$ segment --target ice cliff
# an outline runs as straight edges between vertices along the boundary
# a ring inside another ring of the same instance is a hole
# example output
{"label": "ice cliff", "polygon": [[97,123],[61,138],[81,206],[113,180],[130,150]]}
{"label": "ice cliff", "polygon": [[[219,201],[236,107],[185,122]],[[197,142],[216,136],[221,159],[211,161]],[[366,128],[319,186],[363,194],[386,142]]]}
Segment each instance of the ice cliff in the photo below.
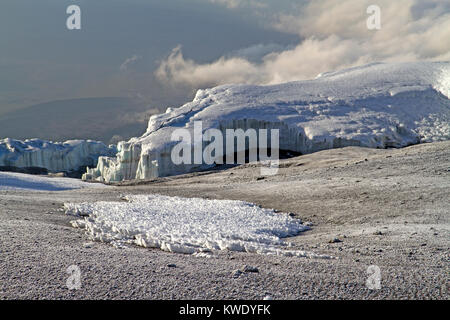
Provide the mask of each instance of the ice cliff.
{"label": "ice cliff", "polygon": [[107,146],[101,142],[88,140],[72,140],[64,142],[53,142],[37,139],[30,139],[23,141],[7,138],[0,141],[0,167],[5,167],[26,168],[35,167],[47,169],[50,172],[65,172],[78,171],[80,167],[95,166],[100,156],[113,156],[117,151],[115,146]]}
{"label": "ice cliff", "polygon": [[241,85],[225,85],[198,91],[193,101],[173,110],[169,108],[166,113],[152,116],[146,132],[143,136],[119,143],[117,156],[113,157],[100,157],[96,168],[88,170],[83,178],[105,181],[116,181],[132,179],[143,179],[184,173],[204,168],[208,165],[174,165],[170,158],[171,150],[178,142],[171,140],[171,133],[179,127],[193,131],[194,121],[202,121],[203,129],[216,128],[223,132],[227,129],[276,128],[280,130],[280,149],[308,153],[330,148],[350,146],[361,146],[375,148],[400,147],[418,143],[450,139],[450,62],[416,62],[412,63],[376,63],[335,72],[321,74],[315,80],[299,81],[267,86]]}

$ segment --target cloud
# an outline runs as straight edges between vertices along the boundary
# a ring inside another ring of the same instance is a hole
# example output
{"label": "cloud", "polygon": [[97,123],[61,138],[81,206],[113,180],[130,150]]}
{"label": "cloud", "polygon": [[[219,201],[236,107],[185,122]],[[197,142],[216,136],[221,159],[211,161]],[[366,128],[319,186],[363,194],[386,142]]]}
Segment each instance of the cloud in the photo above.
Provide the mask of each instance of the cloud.
{"label": "cloud", "polygon": [[[367,7],[375,2],[372,0],[314,0],[298,7],[298,14],[277,14],[272,16],[271,26],[280,32],[297,34],[301,40],[296,46],[282,50],[273,49],[271,53],[265,53],[266,46],[261,45],[229,55],[224,56],[210,63],[200,64],[192,60],[184,58],[180,47],[175,48],[172,52],[160,65],[155,74],[159,80],[167,84],[189,86],[193,88],[199,88],[229,83],[271,84],[313,78],[320,73],[377,61],[450,60],[450,4],[437,0],[376,0],[377,4],[381,9],[381,30],[368,30],[366,23],[369,16],[366,12]],[[252,50],[256,53],[264,52],[264,56],[257,61],[252,58]]]}
{"label": "cloud", "polygon": [[253,45],[249,47],[240,49],[230,53],[230,54],[226,55],[227,58],[236,57],[244,58],[252,62],[261,62],[265,56],[271,53],[277,52],[281,52],[287,49],[287,48],[275,43],[268,44],[259,44]]}
{"label": "cloud", "polygon": [[255,82],[259,81],[258,71],[258,67],[245,59],[237,57],[227,58],[223,57],[212,63],[208,64],[198,64],[191,60],[186,60],[181,51],[181,47],[177,46],[171,53],[159,66],[155,73],[156,77],[164,83],[175,85],[187,85],[193,87],[215,86],[224,83],[230,83]]}
{"label": "cloud", "polygon": [[119,67],[120,71],[127,71],[129,66],[131,65],[142,58],[142,57],[137,55],[133,55],[125,60]]}

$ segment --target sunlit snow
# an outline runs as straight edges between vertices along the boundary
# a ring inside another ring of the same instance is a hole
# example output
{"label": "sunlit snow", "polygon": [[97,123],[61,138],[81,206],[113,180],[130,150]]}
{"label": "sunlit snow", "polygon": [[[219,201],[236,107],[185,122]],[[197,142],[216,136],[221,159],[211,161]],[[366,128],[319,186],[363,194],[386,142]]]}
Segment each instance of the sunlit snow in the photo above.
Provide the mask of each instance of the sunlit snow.
{"label": "sunlit snow", "polygon": [[325,73],[313,80],[292,82],[267,86],[232,84],[198,91],[194,100],[178,108],[168,109],[166,113],[153,115],[150,119],[147,131],[143,136],[119,143],[116,158],[100,157],[97,168],[88,170],[84,178],[111,181],[150,178],[184,173],[208,168],[206,164],[201,165],[193,164],[174,165],[170,158],[171,150],[176,143],[171,140],[171,135],[178,127],[193,131],[194,121],[202,121],[203,131],[212,128],[222,130],[240,128],[245,130],[263,128],[280,130],[280,149],[298,152],[304,154],[326,149],[350,146],[358,146],[374,148],[402,147],[417,143],[437,141],[450,139],[450,62],[413,62],[409,63],[376,63],[335,72]]}
{"label": "sunlit snow", "polygon": [[72,221],[75,227],[85,228],[90,236],[94,239],[106,242],[125,242],[132,243],[145,247],[158,248],[165,251],[192,254],[217,250],[226,250],[290,256],[315,257],[328,257],[293,249],[282,238],[296,235],[310,228],[303,225],[300,220],[295,219],[284,213],[277,213],[273,210],[261,208],[248,202],[229,200],[210,200],[195,198],[172,197],[160,195],[133,195],[126,197],[127,202],[65,203],[66,213],[79,216],[84,216],[84,219]]}

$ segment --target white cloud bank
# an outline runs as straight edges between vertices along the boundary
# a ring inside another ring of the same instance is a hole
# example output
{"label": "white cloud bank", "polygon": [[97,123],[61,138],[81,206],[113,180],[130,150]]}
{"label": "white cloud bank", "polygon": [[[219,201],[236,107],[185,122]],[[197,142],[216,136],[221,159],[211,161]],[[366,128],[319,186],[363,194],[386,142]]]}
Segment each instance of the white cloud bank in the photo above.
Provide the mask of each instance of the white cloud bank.
{"label": "white cloud bank", "polygon": [[[385,0],[314,0],[299,8],[300,14],[279,14],[272,17],[271,26],[279,31],[298,34],[302,40],[296,47],[266,54],[259,64],[244,56],[224,56],[210,63],[203,64],[184,58],[180,47],[175,48],[172,52],[160,65],[155,73],[158,79],[167,84],[189,86],[193,88],[208,87],[228,83],[270,84],[313,78],[318,74],[326,71],[335,70],[376,61],[450,60],[450,3],[438,0],[399,0],[395,1]],[[369,16],[366,12],[367,6],[377,4],[381,9],[381,30],[368,30],[366,24]]]}

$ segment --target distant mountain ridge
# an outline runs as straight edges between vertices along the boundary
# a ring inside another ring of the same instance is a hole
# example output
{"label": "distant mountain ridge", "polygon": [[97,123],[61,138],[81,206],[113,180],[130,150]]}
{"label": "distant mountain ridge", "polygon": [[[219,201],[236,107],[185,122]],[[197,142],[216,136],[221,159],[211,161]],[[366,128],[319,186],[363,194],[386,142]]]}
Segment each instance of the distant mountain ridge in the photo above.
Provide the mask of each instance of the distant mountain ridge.
{"label": "distant mountain ridge", "polygon": [[109,143],[114,136],[121,139],[127,139],[131,137],[140,135],[146,130],[148,118],[146,107],[130,98],[122,97],[102,97],[98,98],[88,98],[59,100],[33,105],[16,111],[12,111],[0,116],[0,138],[8,138],[21,139],[36,138],[57,141],[64,141],[70,139],[93,139]]}

